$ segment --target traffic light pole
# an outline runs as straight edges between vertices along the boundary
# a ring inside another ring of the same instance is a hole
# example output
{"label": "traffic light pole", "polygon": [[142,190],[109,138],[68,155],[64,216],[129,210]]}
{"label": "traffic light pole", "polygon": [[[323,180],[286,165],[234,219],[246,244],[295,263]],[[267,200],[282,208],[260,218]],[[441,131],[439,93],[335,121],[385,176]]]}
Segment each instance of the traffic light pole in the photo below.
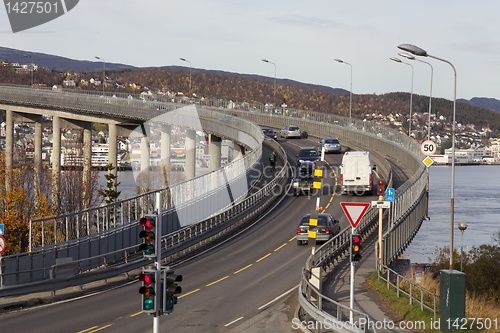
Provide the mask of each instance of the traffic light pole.
{"label": "traffic light pole", "polygon": [[153,320],[153,333],[160,333],[160,321],[161,303],[159,300],[161,299],[161,295],[163,295],[163,291],[161,291],[161,278],[159,272],[161,272],[161,246],[162,226],[161,213],[162,205],[162,201],[161,192],[156,192],[156,201],[157,223],[157,235],[155,235],[155,244],[156,258],[155,267],[157,274],[157,278],[155,284],[156,299],[155,302],[157,305],[157,311],[154,315]]}
{"label": "traffic light pole", "polygon": [[[354,322],[353,317],[353,313],[352,309],[354,308],[354,290],[355,270],[355,264],[351,259],[350,266],[350,293],[350,321],[349,321],[352,325]],[[355,232],[355,228],[352,228],[351,234]],[[352,236],[351,238],[351,243],[352,241]],[[352,249],[352,244],[350,246]]]}

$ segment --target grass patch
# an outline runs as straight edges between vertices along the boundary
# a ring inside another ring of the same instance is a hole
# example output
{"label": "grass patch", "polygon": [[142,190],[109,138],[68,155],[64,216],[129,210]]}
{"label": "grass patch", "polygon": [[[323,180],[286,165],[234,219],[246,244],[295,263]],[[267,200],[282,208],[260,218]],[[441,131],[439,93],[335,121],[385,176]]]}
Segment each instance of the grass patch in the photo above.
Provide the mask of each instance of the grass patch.
{"label": "grass patch", "polygon": [[[387,288],[387,283],[382,280],[378,280],[377,274],[375,271],[366,282],[366,286],[370,289],[374,291],[380,296],[383,308],[392,313],[393,319],[404,322],[405,326],[412,332],[433,333],[440,333],[441,331],[436,321],[439,317],[439,313],[436,314],[437,318],[434,319],[433,312],[425,309],[421,312],[420,304],[413,300],[413,304],[409,304],[409,297],[401,293],[399,299],[397,296],[397,290],[393,287]],[[467,332],[478,333],[488,331],[471,330],[467,330]],[[437,302],[437,311],[439,311],[439,302]]]}

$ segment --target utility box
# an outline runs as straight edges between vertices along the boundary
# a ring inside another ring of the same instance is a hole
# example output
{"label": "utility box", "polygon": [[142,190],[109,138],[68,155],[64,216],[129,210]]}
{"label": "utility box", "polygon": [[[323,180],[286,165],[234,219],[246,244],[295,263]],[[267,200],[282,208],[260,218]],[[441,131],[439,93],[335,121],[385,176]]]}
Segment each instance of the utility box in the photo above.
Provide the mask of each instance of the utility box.
{"label": "utility box", "polygon": [[440,270],[440,328],[442,332],[452,332],[459,331],[463,324],[463,318],[465,318],[465,309],[466,275],[462,272],[455,270]]}

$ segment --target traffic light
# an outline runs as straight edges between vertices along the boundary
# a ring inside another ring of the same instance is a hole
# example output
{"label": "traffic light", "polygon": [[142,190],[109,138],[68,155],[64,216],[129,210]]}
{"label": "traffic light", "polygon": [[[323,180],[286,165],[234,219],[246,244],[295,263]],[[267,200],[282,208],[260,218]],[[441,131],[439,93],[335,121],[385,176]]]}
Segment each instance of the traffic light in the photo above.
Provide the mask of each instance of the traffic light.
{"label": "traffic light", "polygon": [[361,245],[362,239],[361,235],[357,233],[352,233],[351,236],[351,241],[350,256],[351,262],[359,262],[362,257],[360,253],[361,249],[362,249]]}
{"label": "traffic light", "polygon": [[163,286],[164,290],[163,301],[163,313],[169,313],[173,312],[174,308],[174,304],[177,304],[177,295],[182,292],[182,288],[176,283],[182,281],[182,275],[175,274],[173,269],[164,269],[163,274],[164,278],[163,279],[164,284]]}
{"label": "traffic light", "polygon": [[379,179],[377,189],[377,195],[380,196],[384,196],[385,194],[385,181],[383,179]]}
{"label": "traffic light", "polygon": [[139,292],[142,296],[142,311],[149,314],[156,314],[158,309],[158,304],[159,302],[157,290],[156,291],[157,273],[158,271],[155,269],[143,269],[141,274],[139,274],[139,281],[142,281],[142,285],[139,289]]}
{"label": "traffic light", "polygon": [[157,257],[156,248],[156,237],[160,236],[158,231],[159,225],[157,222],[158,216],[153,214],[150,214],[140,218],[139,223],[142,228],[138,236],[144,241],[139,245],[139,250],[143,252],[144,257],[152,259]]}

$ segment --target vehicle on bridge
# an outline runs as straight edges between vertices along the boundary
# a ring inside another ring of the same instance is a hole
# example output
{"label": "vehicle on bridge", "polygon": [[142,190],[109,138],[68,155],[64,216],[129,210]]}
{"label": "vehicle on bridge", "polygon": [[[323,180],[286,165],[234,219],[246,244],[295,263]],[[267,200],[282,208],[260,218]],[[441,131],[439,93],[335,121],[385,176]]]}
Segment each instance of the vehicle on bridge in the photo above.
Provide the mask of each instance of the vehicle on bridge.
{"label": "vehicle on bridge", "polygon": [[305,147],[301,148],[296,156],[297,158],[297,166],[298,166],[304,162],[308,161],[310,162],[314,162],[319,161],[320,157],[316,148],[314,147]]}
{"label": "vehicle on bridge", "polygon": [[353,193],[357,195],[371,194],[373,187],[373,176],[372,171],[376,169],[372,164],[370,157],[370,153],[367,151],[349,151],[344,154],[340,168],[340,183],[342,191],[342,194],[349,194]]}
{"label": "vehicle on bridge", "polygon": [[[334,219],[332,215],[327,213],[319,213],[318,216],[318,223],[316,233],[316,242],[325,242],[329,240],[335,236],[340,232],[340,224],[338,220]],[[296,232],[296,236],[297,244],[301,245],[308,242],[308,235],[310,219],[310,214],[305,214],[302,218]]]}
{"label": "vehicle on bridge", "polygon": [[302,138],[302,133],[298,126],[292,125],[286,125],[288,126],[284,126],[280,131],[280,137],[287,139],[290,138]]}
{"label": "vehicle on bridge", "polygon": [[324,147],[324,150],[325,154],[329,153],[333,153],[340,154],[342,151],[341,145],[338,138],[332,137],[325,137],[320,141],[318,149],[320,153]]}
{"label": "vehicle on bridge", "polygon": [[277,140],[277,136],[273,129],[269,128],[262,128],[263,134],[268,137],[272,139]]}
{"label": "vehicle on bridge", "polygon": [[293,180],[293,194],[296,196],[302,193],[306,192],[310,194],[312,190],[314,181],[314,175],[315,163],[311,161],[305,161],[297,166],[295,176]]}

